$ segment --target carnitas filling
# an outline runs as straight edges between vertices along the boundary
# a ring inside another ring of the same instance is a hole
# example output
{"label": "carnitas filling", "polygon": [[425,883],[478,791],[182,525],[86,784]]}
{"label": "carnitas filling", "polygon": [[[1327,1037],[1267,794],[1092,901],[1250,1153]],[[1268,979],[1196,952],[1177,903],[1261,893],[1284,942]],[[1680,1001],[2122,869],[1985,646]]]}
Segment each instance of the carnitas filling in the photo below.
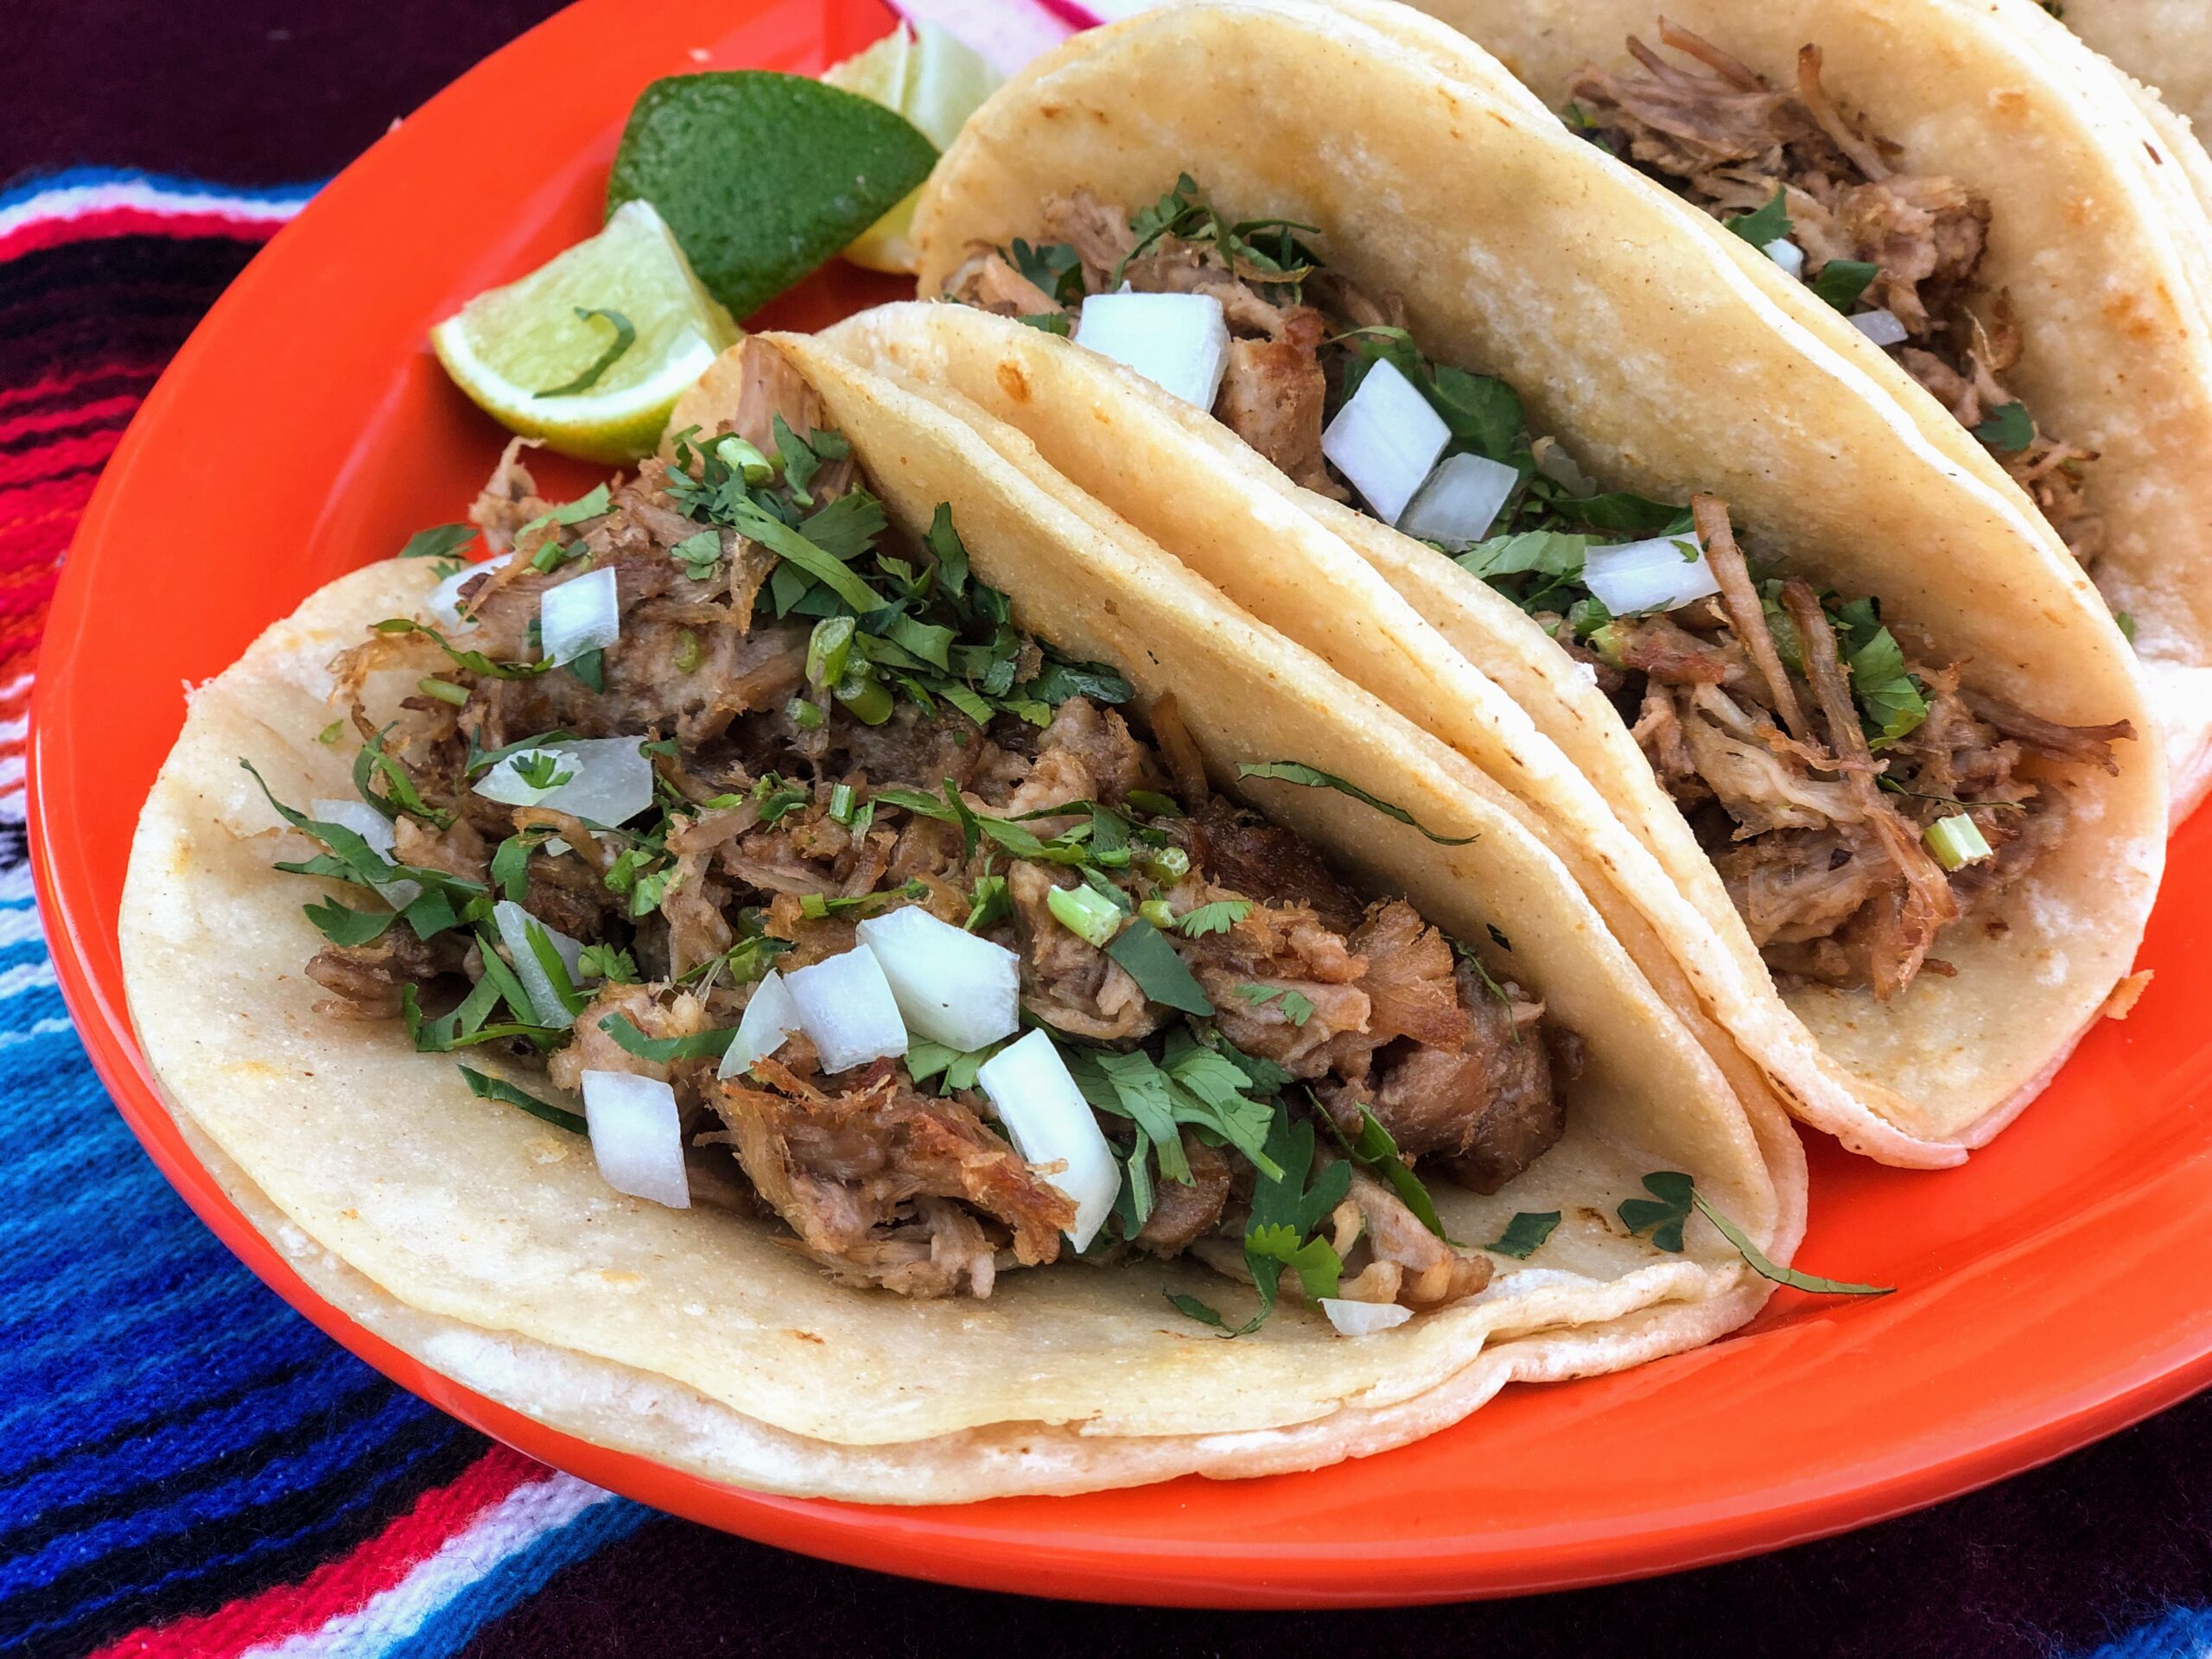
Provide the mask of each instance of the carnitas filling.
{"label": "carnitas filling", "polygon": [[2006,293],[1990,294],[1978,276],[1992,215],[1989,201],[1949,177],[1911,171],[1904,149],[1839,105],[1821,85],[1822,52],[1811,43],[1799,48],[1795,86],[1778,89],[1704,38],[1660,20],[1657,51],[1634,37],[1627,44],[1635,66],[1613,71],[1586,64],[1570,79],[1567,118],[1579,130],[1745,236],[1863,327],[1993,452],[2086,567],[2101,551],[2104,527],[2084,498],[2093,453],[2046,432],[2003,382],[2026,344]]}
{"label": "carnitas filling", "polygon": [[[976,577],[947,509],[918,541],[892,528],[810,390],[772,346],[747,343],[735,418],[576,502],[547,501],[512,447],[470,516],[496,561],[453,567],[423,620],[389,620],[335,663],[360,799],[279,809],[324,850],[286,867],[373,889],[308,906],[328,941],[307,966],[330,1020],[402,1023],[418,1049],[456,1053],[477,1093],[589,1133],[608,1179],[670,1204],[710,1198],[779,1218],[793,1244],[842,1280],[916,1298],[987,1294],[1009,1268],[1188,1253],[1274,1294],[1432,1308],[1481,1290],[1491,1260],[1442,1237],[1422,1177],[1495,1190],[1558,1141],[1578,1046],[1534,999],[1398,899],[1356,894],[1314,847],[1217,793],[1171,699],[1140,712],[1116,669],[1070,659],[1015,626],[1007,599]],[[416,539],[435,556],[469,538],[460,524]],[[1285,766],[1313,787],[1344,786],[1309,766]]]}
{"label": "carnitas filling", "polygon": [[[1217,301],[1230,339],[1211,412],[1295,482],[1339,499],[1357,500],[1516,600],[1610,696],[1709,853],[1766,962],[1780,976],[1896,996],[1922,971],[1951,971],[1935,948],[1946,928],[1969,924],[2002,931],[1996,904],[2065,833],[2068,773],[2118,768],[2111,744],[2134,735],[2129,725],[2065,727],[1962,684],[1962,666],[1908,630],[1892,632],[1874,599],[1819,590],[1740,546],[1722,500],[1700,494],[1687,507],[1596,487],[1554,440],[1530,434],[1517,393],[1505,381],[1428,359],[1409,337],[1395,297],[1363,292],[1326,268],[1311,228],[1281,220],[1227,221],[1188,177],[1134,218],[1080,190],[1043,204],[1044,243],[976,248],[948,283],[948,296],[1086,342],[1095,337],[1142,371],[1158,367],[1117,333],[1092,334],[1091,311],[1122,293],[1203,296]],[[1420,394],[1412,413],[1382,405],[1357,430],[1351,404],[1378,374]],[[1408,452],[1422,486],[1386,508],[1376,497]]]}

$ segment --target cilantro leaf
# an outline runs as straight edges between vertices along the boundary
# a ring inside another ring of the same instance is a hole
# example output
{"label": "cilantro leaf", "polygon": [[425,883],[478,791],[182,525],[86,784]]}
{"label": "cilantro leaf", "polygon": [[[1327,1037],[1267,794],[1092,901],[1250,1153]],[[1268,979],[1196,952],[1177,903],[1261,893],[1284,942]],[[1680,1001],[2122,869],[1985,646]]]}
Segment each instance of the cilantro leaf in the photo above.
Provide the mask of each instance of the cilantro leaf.
{"label": "cilantro leaf", "polygon": [[1795,228],[1787,208],[1785,188],[1777,184],[1773,197],[1764,206],[1751,213],[1722,221],[1726,228],[1763,251],[1770,243],[1792,236]]}
{"label": "cilantro leaf", "polygon": [[558,1107],[533,1096],[505,1080],[464,1065],[457,1065],[472,1095],[518,1107],[556,1127],[574,1134],[588,1135],[588,1124],[582,1115]]}
{"label": "cilantro leaf", "polygon": [[1233,1337],[1243,1332],[1230,1329],[1226,1320],[1219,1312],[1194,1296],[1163,1290],[1164,1296],[1185,1316],[1223,1332],[1225,1336]]}
{"label": "cilantro leaf", "polygon": [[817,547],[842,561],[850,561],[868,550],[888,523],[880,499],[866,490],[855,487],[810,514],[798,527],[798,532]]}
{"label": "cilantro leaf", "polygon": [[1281,1010],[1294,1027],[1302,1028],[1316,1010],[1310,999],[1291,988],[1249,982],[1237,986],[1237,992],[1249,1007],[1258,1007],[1280,1001]]}
{"label": "cilantro leaf", "polygon": [[670,556],[684,567],[686,575],[694,582],[705,582],[712,579],[720,565],[722,554],[721,534],[718,531],[709,528],[697,532],[673,544],[669,550]]}
{"label": "cilantro leaf", "polygon": [[1211,1016],[1216,1007],[1185,965],[1152,923],[1140,917],[1129,922],[1105,947],[1106,953],[1128,971],[1148,1000],[1199,1016]]}
{"label": "cilantro leaf", "polygon": [[1214,901],[1198,906],[1177,919],[1176,929],[1186,937],[1196,938],[1226,932],[1249,915],[1253,907],[1252,901],[1240,899]]}
{"label": "cilantro leaf", "polygon": [[1389,1133],[1364,1105],[1360,1108],[1362,1122],[1358,1137],[1348,1141],[1332,1116],[1314,1099],[1313,1105],[1317,1117],[1329,1129],[1348,1158],[1385,1180],[1427,1230],[1450,1243],[1430,1194],[1403,1159]]}
{"label": "cilantro leaf", "polygon": [[736,1038],[738,1027],[712,1029],[678,1038],[649,1039],[627,1015],[617,1013],[604,1017],[597,1023],[624,1051],[658,1065],[677,1060],[721,1058]]}
{"label": "cilantro leaf", "polygon": [[2035,423],[2022,403],[2014,400],[1988,411],[1986,418],[1974,428],[1974,436],[1989,448],[2005,453],[2016,453],[2026,449],[2034,441],[2036,435]]}
{"label": "cilantro leaf", "polygon": [[1812,279],[1810,284],[1815,295],[1840,312],[1848,314],[1880,270],[1878,264],[1867,262],[1840,258],[1829,260]]}
{"label": "cilantro leaf", "polygon": [[1411,827],[1433,842],[1449,846],[1467,845],[1479,837],[1474,835],[1460,837],[1446,836],[1424,827],[1405,809],[1376,797],[1344,779],[1298,761],[1274,761],[1259,763],[1239,763],[1239,779],[1268,779],[1309,787],[1324,787],[1343,793],[1396,821]]}
{"label": "cilantro leaf", "polygon": [[1560,1221],[1561,1213],[1556,1211],[1547,1212],[1519,1212],[1513,1217],[1498,1239],[1482,1248],[1491,1253],[1524,1260],[1548,1240]]}
{"label": "cilantro leaf", "polygon": [[1643,1178],[1643,1185],[1655,1196],[1651,1198],[1631,1198],[1623,1201],[1616,1211],[1632,1236],[1649,1230],[1653,1246],[1665,1252],[1680,1253],[1684,1248],[1683,1228],[1694,1205],[1694,1178],[1681,1172],[1656,1172]]}
{"label": "cilantro leaf", "polygon": [[476,538],[479,532],[474,524],[456,523],[440,525],[417,531],[404,544],[397,556],[410,558],[448,559],[456,557],[461,550]]}
{"label": "cilantro leaf", "polygon": [[328,897],[303,907],[306,916],[334,944],[343,947],[366,944],[381,937],[399,918],[393,911],[373,912],[359,910]]}

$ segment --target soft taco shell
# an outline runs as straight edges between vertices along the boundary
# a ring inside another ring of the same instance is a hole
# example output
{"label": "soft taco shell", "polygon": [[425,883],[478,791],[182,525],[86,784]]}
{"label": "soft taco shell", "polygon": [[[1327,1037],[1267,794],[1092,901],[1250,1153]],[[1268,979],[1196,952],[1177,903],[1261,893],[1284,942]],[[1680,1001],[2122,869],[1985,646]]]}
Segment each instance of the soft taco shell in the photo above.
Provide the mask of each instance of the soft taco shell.
{"label": "soft taco shell", "polygon": [[[2129,612],[2173,775],[2171,807],[2177,822],[2212,787],[2212,477],[2200,460],[2212,444],[2212,230],[2199,188],[2212,172],[2195,137],[2067,30],[2082,24],[2069,4],[2063,25],[2032,0],[1793,0],[1751,7],[1710,0],[1417,0],[1412,8],[1361,0],[1324,2],[1425,55],[1446,73],[1496,80],[1496,65],[1437,37],[1431,18],[1470,38],[1556,111],[1580,67],[1625,63],[1628,35],[1655,39],[1658,16],[1705,37],[1779,87],[1794,86],[1798,48],[1816,43],[1823,53],[1822,83],[1836,101],[1904,149],[1902,168],[1951,177],[1992,205],[1980,283],[2010,296],[2027,348],[2005,379],[2050,431],[2099,454],[2089,473],[2088,503],[2107,527],[2094,578],[2113,609]],[[2003,474],[1981,446],[1904,372],[1835,310],[1701,213],[1701,232],[1734,247],[1792,319],[1866,369],[1950,461],[1990,480]]]}
{"label": "soft taco shell", "polygon": [[1241,1292],[1193,1266],[1009,1274],[988,1301],[916,1302],[840,1287],[756,1223],[712,1209],[671,1211],[608,1190],[582,1142],[467,1095],[449,1057],[415,1053],[399,1033],[323,1019],[301,967],[316,947],[300,880],[271,871],[288,840],[237,760],[252,758],[281,799],[345,793],[348,758],[321,745],[330,658],[376,620],[415,610],[430,581],[420,561],[373,565],[321,590],[193,698],[185,730],[155,786],[133,847],[120,936],[134,1020],[169,1103],[239,1204],[339,1305],[444,1372],[558,1426],[710,1476],[775,1491],[911,1503],[1313,1466],[1416,1438],[1471,1410],[1507,1378],[1605,1370],[1709,1340],[1751,1315],[1766,1288],[1701,1220],[1681,1256],[1621,1236],[1609,1211],[1650,1169],[1683,1168],[1777,1261],[1787,1261],[1803,1224],[1802,1155],[1764,1101],[1742,1104],[1540,847],[1455,780],[1465,764],[1236,611],[1135,533],[1042,488],[942,410],[823,352],[793,348],[899,522],[913,530],[950,501],[979,575],[1011,593],[1019,623],[1080,652],[1122,661],[1145,696],[1173,691],[1212,765],[1291,752],[1405,804],[1427,824],[1480,839],[1447,851],[1329,792],[1274,786],[1267,808],[1329,847],[1359,847],[1368,878],[1406,891],[1437,923],[1479,939],[1491,921],[1511,934],[1514,970],[1586,1039],[1592,1065],[1571,1102],[1567,1139],[1495,1198],[1439,1190],[1456,1237],[1492,1238],[1516,1210],[1559,1208],[1569,1217],[1532,1265],[1546,1274],[1358,1343],[1294,1310],[1240,1342],[1222,1342],[1168,1306],[1169,1287],[1238,1307]]}
{"label": "soft taco shell", "polygon": [[[2127,718],[2151,730],[2125,649],[2084,580],[2010,488],[1948,460],[1904,408],[1775,302],[1769,262],[1741,259],[1699,213],[1597,156],[1493,67],[1483,87],[1344,16],[1285,0],[1163,10],[1081,37],[1014,79],[970,122],[933,177],[918,217],[929,292],[973,244],[1037,236],[1044,199],[1081,185],[1105,201],[1145,201],[1187,171],[1230,218],[1281,215],[1320,227],[1332,268],[1405,302],[1414,338],[1440,359],[1501,375],[1522,391],[1535,429],[1557,434],[1605,483],[1677,499],[1707,487],[1788,563],[1848,593],[1871,593],[1967,664],[1974,682],[2069,722]],[[1061,340],[955,306],[919,306],[864,315],[834,336],[975,397],[1039,442],[1049,464],[1129,517],[1245,606],[1415,718],[1560,828],[1615,891],[1596,900],[1663,989],[1678,978],[1808,1119],[1872,1155],[1899,1163],[1955,1163],[2031,1098],[2127,969],[2161,869],[2164,803],[2156,751],[2133,745],[2120,778],[2081,777],[2069,839],[2022,888],[2008,939],[1944,938],[1957,978],[1923,981],[1888,1007],[1865,994],[1808,988],[1783,1002],[1710,865],[1607,702],[1517,609],[1436,555],[1366,518],[1299,491],[1206,416]],[[1202,67],[1216,95],[1136,113],[1129,88],[1153,84],[1167,62]],[[1525,720],[1477,693],[1439,633],[1524,709]],[[1358,144],[1300,148],[1297,131],[1357,131]],[[1480,54],[1421,16],[1406,16],[1472,64]],[[1298,504],[1320,535],[1284,529],[1284,503]],[[1548,739],[1587,780],[1561,780]],[[1455,139],[1470,165],[1438,166]],[[1652,860],[1675,891],[1654,892]]]}

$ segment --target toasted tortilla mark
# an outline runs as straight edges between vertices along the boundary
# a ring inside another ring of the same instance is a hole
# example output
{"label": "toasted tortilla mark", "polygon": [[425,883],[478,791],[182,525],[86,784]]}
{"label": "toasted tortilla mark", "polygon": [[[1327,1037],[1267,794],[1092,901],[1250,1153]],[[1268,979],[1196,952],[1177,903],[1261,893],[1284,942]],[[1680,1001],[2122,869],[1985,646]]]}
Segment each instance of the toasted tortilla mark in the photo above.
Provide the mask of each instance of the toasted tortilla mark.
{"label": "toasted tortilla mark", "polygon": [[999,384],[1008,397],[1017,402],[1027,403],[1031,396],[1030,387],[1019,365],[1010,361],[1001,361],[995,371]]}

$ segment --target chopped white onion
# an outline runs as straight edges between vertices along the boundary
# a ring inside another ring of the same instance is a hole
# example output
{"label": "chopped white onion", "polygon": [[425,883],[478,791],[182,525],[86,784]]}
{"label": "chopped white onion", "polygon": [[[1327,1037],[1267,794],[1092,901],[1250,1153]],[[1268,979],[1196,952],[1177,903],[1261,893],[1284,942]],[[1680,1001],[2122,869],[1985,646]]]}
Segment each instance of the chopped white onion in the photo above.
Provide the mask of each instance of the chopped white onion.
{"label": "chopped white onion", "polygon": [[464,630],[475,625],[460,613],[461,589],[477,576],[495,571],[511,563],[515,555],[511,551],[479,563],[464,565],[462,569],[440,582],[431,591],[425,601],[425,610],[439,623],[449,631]]}
{"label": "chopped white onion", "polygon": [[611,567],[594,570],[545,589],[540,601],[540,642],[545,660],[559,664],[569,663],[589,651],[613,646],[619,641],[620,628],[616,573]]}
{"label": "chopped white onion", "polygon": [[743,1012],[736,1036],[723,1056],[717,1075],[724,1079],[743,1074],[755,1060],[772,1055],[792,1032],[803,1028],[798,1005],[778,971],[771,969],[756,987]]}
{"label": "chopped white onion", "polygon": [[1318,1306],[1341,1336],[1361,1337],[1403,1324],[1412,1318],[1412,1309],[1393,1303],[1376,1303],[1325,1297],[1318,1300]]}
{"label": "chopped white onion", "polygon": [[1802,276],[1805,260],[1804,251],[1787,237],[1766,243],[1762,250],[1771,261],[1793,278]]}
{"label": "chopped white onion", "polygon": [[[1590,549],[1586,556],[1582,581],[1614,616],[1626,616],[1672,609],[1719,591],[1719,582],[1694,534],[1685,534]],[[1686,556],[1686,550],[1695,550],[1694,557]]]}
{"label": "chopped white onion", "polygon": [[1909,331],[1895,314],[1886,309],[1874,309],[1853,315],[1847,321],[1877,346],[1887,347],[1903,344],[1909,337]]}
{"label": "chopped white onion", "polygon": [[1428,475],[1450,438],[1450,430],[1421,391],[1389,362],[1378,359],[1324,431],[1322,447],[1325,458],[1347,477],[1376,515],[1390,524],[1396,524],[1414,493]]}
{"label": "chopped white onion", "polygon": [[582,943],[554,929],[512,901],[503,899],[493,905],[493,918],[518,976],[531,1004],[539,1024],[560,1029],[572,1027],[575,1018],[557,994],[551,979],[531,947],[529,936],[531,931],[542,932],[550,942],[567,970],[572,985],[578,982]]}
{"label": "chopped white onion", "polygon": [[1484,539],[1521,478],[1517,468],[1481,456],[1463,453],[1445,460],[1429,476],[1398,521],[1397,527],[1410,536],[1440,544],[1457,553]]}
{"label": "chopped white onion", "polygon": [[[476,792],[505,804],[545,807],[606,826],[616,826],[651,807],[653,798],[652,764],[641,749],[642,737],[582,740],[561,739],[508,757],[490,769],[474,786]],[[550,755],[561,763],[555,777],[566,777],[547,788],[535,788],[520,775],[517,766],[541,755]]]}
{"label": "chopped white onion", "polygon": [[880,1058],[901,1056],[907,1051],[908,1036],[890,986],[874,953],[864,944],[785,976],[784,984],[797,1009],[801,1027],[817,1049],[823,1072],[833,1074]]}
{"label": "chopped white onion", "polygon": [[1013,1034],[1019,1029],[1019,955],[938,918],[917,904],[861,921],[856,930],[858,939],[874,954],[891,988],[906,1029],[915,1036],[967,1052]]}
{"label": "chopped white onion", "polygon": [[1230,340],[1220,300],[1206,294],[1135,294],[1125,286],[1120,293],[1091,296],[1084,302],[1073,338],[1076,343],[1122,363],[1170,393],[1203,410],[1211,410],[1225,371]]}
{"label": "chopped white onion", "polygon": [[677,1104],[670,1084],[633,1073],[586,1070],[581,1076],[589,1136],[601,1175],[615,1190],[679,1210],[690,1207]]}
{"label": "chopped white onion", "polygon": [[[393,823],[364,801],[319,798],[310,802],[310,817],[316,821],[327,823],[355,831],[373,850],[389,861],[395,857],[396,836]],[[376,884],[376,889],[395,910],[404,910],[422,892],[420,884],[408,878]]]}
{"label": "chopped white onion", "polygon": [[976,1078],[1022,1157],[1033,1166],[1060,1164],[1065,1166],[1041,1178],[1076,1203],[1077,1213],[1067,1236],[1077,1251],[1087,1247],[1108,1218],[1120,1188],[1121,1171],[1090,1109],[1046,1031],[1033,1030],[982,1065]]}

